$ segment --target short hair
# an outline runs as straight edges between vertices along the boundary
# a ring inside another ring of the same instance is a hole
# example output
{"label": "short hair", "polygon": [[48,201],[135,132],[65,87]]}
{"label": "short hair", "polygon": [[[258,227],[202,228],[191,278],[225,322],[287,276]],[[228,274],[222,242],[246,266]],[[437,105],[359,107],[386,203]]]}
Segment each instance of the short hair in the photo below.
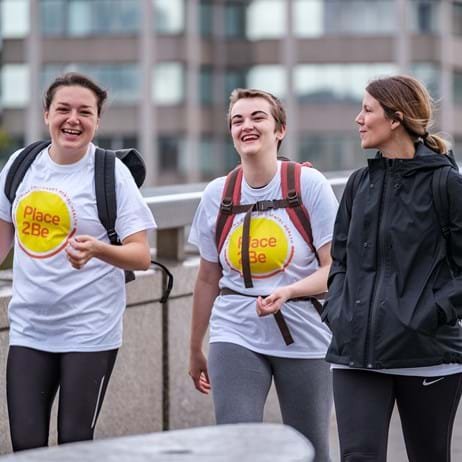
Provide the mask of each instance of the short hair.
{"label": "short hair", "polygon": [[[256,89],[250,89],[236,88],[231,93],[229,99],[229,103],[227,117],[228,128],[231,129],[231,112],[234,105],[239,99],[256,98],[262,98],[269,102],[271,109],[271,114],[275,120],[276,131],[286,128],[287,120],[286,112],[279,98],[268,92]],[[279,139],[278,148],[283,141]]]}
{"label": "short hair", "polygon": [[87,76],[76,72],[69,72],[57,77],[49,86],[44,95],[43,102],[44,110],[47,111],[49,110],[57,89],[64,86],[79,86],[88,89],[94,93],[97,101],[97,113],[100,117],[103,105],[107,97],[107,92],[103,89]]}

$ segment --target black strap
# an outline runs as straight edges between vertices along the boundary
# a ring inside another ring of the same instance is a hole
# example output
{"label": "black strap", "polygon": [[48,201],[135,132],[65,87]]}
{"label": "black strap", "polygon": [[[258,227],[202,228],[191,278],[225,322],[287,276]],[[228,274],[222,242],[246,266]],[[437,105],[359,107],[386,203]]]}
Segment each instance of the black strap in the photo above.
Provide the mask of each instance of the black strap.
{"label": "black strap", "polygon": [[172,274],[166,266],[155,260],[151,260],[151,264],[160,268],[163,272],[163,283],[162,296],[159,303],[166,303],[168,299],[172,289],[173,288],[174,278]]}
{"label": "black strap", "polygon": [[449,236],[450,227],[449,226],[449,201],[447,188],[449,172],[454,168],[451,166],[445,166],[434,171],[432,178],[432,185],[433,203],[439,224],[443,237],[447,240]]}
{"label": "black strap", "polygon": [[95,153],[95,190],[98,215],[100,220],[107,232],[110,241],[112,245],[116,245],[121,244],[115,230],[115,223],[117,215],[117,206],[115,184],[115,152],[96,148]]}
{"label": "black strap", "polygon": [[[295,342],[294,341],[284,317],[281,311],[277,311],[274,315],[277,325],[287,346]],[[257,296],[246,295],[233,290],[228,288],[224,288],[220,290],[220,295],[239,295],[252,297],[257,298]]]}
{"label": "black strap", "polygon": [[344,192],[347,210],[350,215],[352,210],[353,202],[355,196],[359,187],[360,181],[366,169],[367,168],[362,168],[353,172],[348,182]]}
{"label": "black strap", "polygon": [[46,141],[38,141],[31,144],[24,148],[14,160],[10,167],[6,177],[4,191],[6,196],[11,204],[14,202],[17,190],[30,166],[34,161],[40,152],[52,142],[48,140]]}

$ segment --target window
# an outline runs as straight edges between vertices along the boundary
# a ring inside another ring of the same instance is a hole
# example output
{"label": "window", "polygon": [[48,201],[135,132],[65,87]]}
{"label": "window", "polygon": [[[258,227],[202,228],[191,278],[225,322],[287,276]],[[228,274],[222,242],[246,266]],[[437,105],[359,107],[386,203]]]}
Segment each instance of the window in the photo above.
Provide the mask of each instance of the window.
{"label": "window", "polygon": [[180,171],[184,171],[184,167],[182,170],[182,163],[185,152],[184,145],[184,139],[180,136],[160,136],[158,139],[159,167],[160,177],[161,179],[162,174],[168,173],[177,175]]}
{"label": "window", "polygon": [[184,82],[185,78],[184,73],[184,68],[182,64],[177,62],[164,62],[156,64],[154,71],[153,86],[153,96],[155,104],[161,106],[176,105],[182,103],[184,99]]}
{"label": "window", "polygon": [[410,30],[413,32],[426,34],[438,32],[439,24],[440,4],[439,0],[411,0],[409,4],[410,10]]}
{"label": "window", "polygon": [[456,105],[461,106],[462,106],[462,70],[455,70],[453,74],[453,86],[454,100]]}
{"label": "window", "polygon": [[29,101],[29,70],[26,64],[6,64],[2,66],[1,73],[1,106],[4,108],[22,108],[26,107]]}
{"label": "window", "polygon": [[381,76],[393,74],[397,71],[396,65],[389,63],[381,64],[303,64],[296,66],[294,74],[294,90],[299,102],[318,103],[351,103],[356,104],[362,101],[364,90],[370,80]]}
{"label": "window", "polygon": [[247,87],[260,89],[271,93],[280,98],[284,99],[287,85],[286,80],[286,71],[284,67],[280,65],[258,65],[250,68],[247,75]]}
{"label": "window", "polygon": [[199,7],[199,23],[200,35],[204,38],[208,38],[212,36],[213,28],[213,4],[212,0],[200,0]]}
{"label": "window", "polygon": [[156,31],[161,34],[178,34],[184,31],[185,18],[184,5],[184,0],[153,0],[155,27]]}
{"label": "window", "polygon": [[299,160],[307,160],[313,163],[314,167],[322,171],[349,170],[357,168],[365,163],[366,153],[361,149],[359,137],[352,134],[339,133],[319,134],[310,134],[308,133],[301,136],[298,155]]}
{"label": "window", "polygon": [[324,35],[367,35],[392,34],[395,30],[396,18],[394,0],[328,0],[294,0],[293,19],[295,35],[299,37],[318,37]]}
{"label": "window", "polygon": [[108,103],[115,105],[135,104],[139,99],[140,84],[139,79],[139,73],[137,64],[132,63],[102,64],[92,64],[80,63],[78,64],[58,64],[45,66],[42,72],[42,87],[44,89],[59,75],[65,72],[75,71],[87,74],[108,91]]}
{"label": "window", "polygon": [[0,2],[0,30],[1,38],[22,38],[27,36],[29,31],[29,0],[4,0]]}
{"label": "window", "polygon": [[224,84],[225,88],[225,101],[227,102],[232,91],[237,88],[246,88],[246,77],[247,69],[227,69],[224,76],[225,80]]}
{"label": "window", "polygon": [[439,98],[440,94],[440,80],[441,75],[440,68],[436,63],[422,62],[412,64],[411,69],[411,74],[425,85],[433,99]]}
{"label": "window", "polygon": [[458,1],[453,4],[453,13],[452,17],[453,23],[452,22],[453,31],[455,35],[462,36],[462,2]]}
{"label": "window", "polygon": [[225,21],[225,28],[224,33],[225,37],[234,39],[245,38],[246,22],[246,5],[242,3],[225,3],[224,7]]}
{"label": "window", "polygon": [[247,36],[248,39],[253,40],[277,38],[281,38],[285,34],[286,16],[286,8],[285,1],[281,0],[253,0],[248,7],[247,12],[246,24]]}
{"label": "window", "polygon": [[199,87],[200,103],[203,105],[211,105],[213,102],[213,94],[214,90],[213,85],[213,75],[212,68],[207,66],[203,66],[200,71]]}
{"label": "window", "polygon": [[68,36],[81,37],[93,35],[130,34],[137,34],[140,26],[140,8],[138,2],[131,0],[40,0],[43,35],[48,36]]}

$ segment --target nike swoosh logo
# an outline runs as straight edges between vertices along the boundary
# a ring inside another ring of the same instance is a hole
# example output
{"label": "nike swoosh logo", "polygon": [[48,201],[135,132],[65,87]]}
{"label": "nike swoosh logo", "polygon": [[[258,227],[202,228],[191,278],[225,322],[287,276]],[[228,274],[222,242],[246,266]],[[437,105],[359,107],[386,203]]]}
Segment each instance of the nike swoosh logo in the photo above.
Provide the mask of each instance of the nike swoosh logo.
{"label": "nike swoosh logo", "polygon": [[440,381],[444,379],[445,379],[445,377],[441,377],[439,378],[434,380],[430,380],[424,379],[422,383],[423,386],[428,386]]}

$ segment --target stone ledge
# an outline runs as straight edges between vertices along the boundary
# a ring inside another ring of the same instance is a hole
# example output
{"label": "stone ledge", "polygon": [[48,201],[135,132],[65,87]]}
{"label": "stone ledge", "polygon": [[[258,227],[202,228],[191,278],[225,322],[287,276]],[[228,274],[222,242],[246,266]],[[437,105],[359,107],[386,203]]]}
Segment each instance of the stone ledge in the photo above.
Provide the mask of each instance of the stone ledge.
{"label": "stone ledge", "polygon": [[314,455],[314,451],[309,441],[292,428],[279,424],[237,424],[206,427],[149,434],[65,445],[57,447],[37,449],[0,457],[0,462],[145,462],[247,462],[312,462]]}

